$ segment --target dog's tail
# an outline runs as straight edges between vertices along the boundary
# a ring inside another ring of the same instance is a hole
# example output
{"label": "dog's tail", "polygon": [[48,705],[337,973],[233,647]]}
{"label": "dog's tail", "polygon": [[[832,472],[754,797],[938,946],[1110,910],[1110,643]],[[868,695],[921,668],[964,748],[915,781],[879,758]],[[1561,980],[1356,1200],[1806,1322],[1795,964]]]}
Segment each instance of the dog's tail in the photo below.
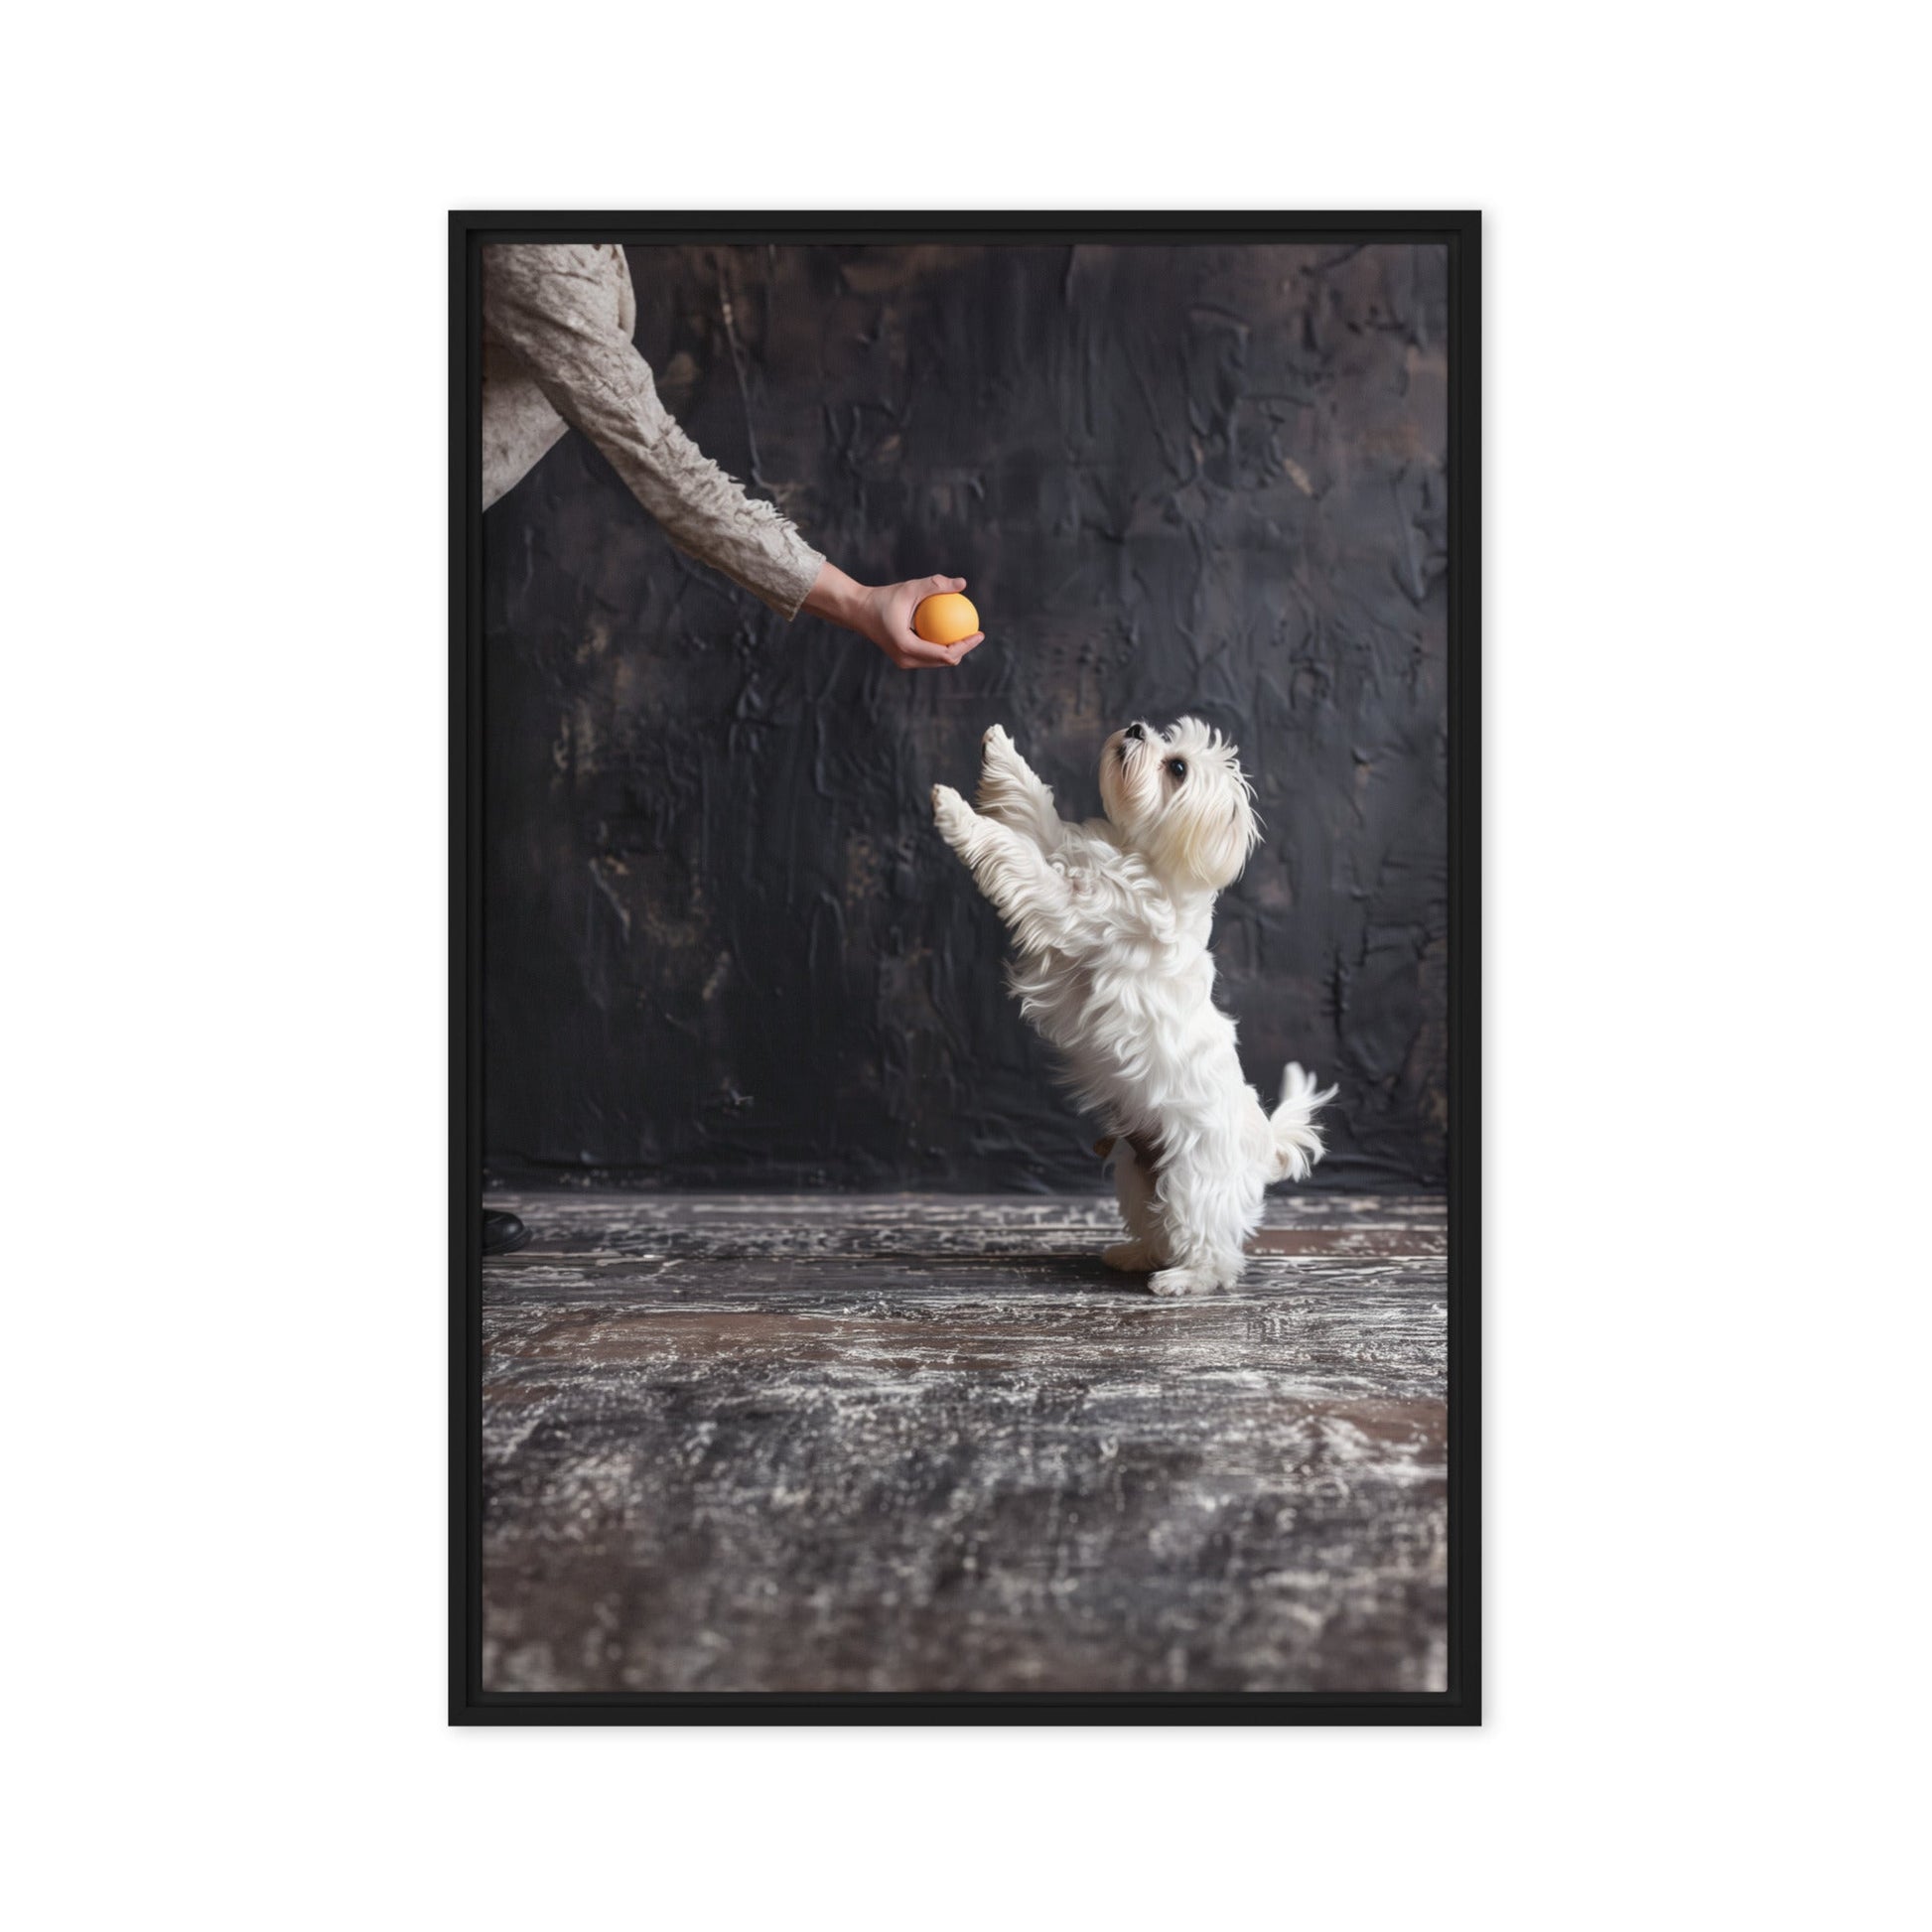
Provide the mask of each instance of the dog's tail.
{"label": "dog's tail", "polygon": [[1279,1103],[1269,1120],[1276,1158],[1271,1179],[1305,1179],[1324,1153],[1324,1143],[1312,1120],[1316,1112],[1336,1095],[1336,1085],[1317,1092],[1315,1078],[1294,1061],[1285,1067]]}

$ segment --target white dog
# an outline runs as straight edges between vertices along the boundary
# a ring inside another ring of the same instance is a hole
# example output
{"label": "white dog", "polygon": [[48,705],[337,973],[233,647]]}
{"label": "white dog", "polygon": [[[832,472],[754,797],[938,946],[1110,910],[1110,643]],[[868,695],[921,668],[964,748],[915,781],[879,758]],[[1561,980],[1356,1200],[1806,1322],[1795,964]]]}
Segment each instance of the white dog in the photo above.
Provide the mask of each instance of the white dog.
{"label": "white dog", "polygon": [[1165,734],[1136,722],[1106,741],[1099,772],[1105,818],[1066,824],[1001,726],[986,732],[977,811],[948,786],[933,787],[934,821],[1010,927],[1020,953],[1009,980],[1027,1018],[1066,1058],[1076,1099],[1105,1119],[1128,1240],[1105,1251],[1105,1262],[1127,1272],[1151,1271],[1152,1292],[1172,1296],[1222,1291],[1237,1282],[1269,1181],[1304,1178],[1324,1150],[1312,1116],[1334,1095],[1291,1062],[1272,1116],[1240,1073],[1233,1022],[1213,1004],[1214,965],[1207,946],[1215,896],[1239,876],[1260,835],[1236,750],[1198,720],[1182,719]]}

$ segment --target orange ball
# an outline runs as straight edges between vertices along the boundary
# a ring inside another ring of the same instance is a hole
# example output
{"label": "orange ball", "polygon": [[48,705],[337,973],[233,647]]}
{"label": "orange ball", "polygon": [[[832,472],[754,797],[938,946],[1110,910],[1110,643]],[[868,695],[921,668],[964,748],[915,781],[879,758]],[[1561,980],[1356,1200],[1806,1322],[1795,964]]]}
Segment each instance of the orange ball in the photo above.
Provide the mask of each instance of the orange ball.
{"label": "orange ball", "polygon": [[928,596],[917,605],[912,617],[912,627],[921,639],[933,644],[950,645],[974,634],[981,628],[976,607],[964,596],[953,592]]}

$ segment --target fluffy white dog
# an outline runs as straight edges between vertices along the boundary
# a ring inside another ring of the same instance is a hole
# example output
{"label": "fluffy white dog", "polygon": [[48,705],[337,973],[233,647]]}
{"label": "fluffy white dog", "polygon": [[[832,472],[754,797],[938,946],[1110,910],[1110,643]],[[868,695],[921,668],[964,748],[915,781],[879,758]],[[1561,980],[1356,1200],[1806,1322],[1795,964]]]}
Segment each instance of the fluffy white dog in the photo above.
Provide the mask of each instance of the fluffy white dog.
{"label": "fluffy white dog", "polygon": [[977,811],[948,786],[933,787],[934,821],[1008,924],[1020,952],[1009,981],[1029,1021],[1066,1059],[1074,1096],[1106,1122],[1127,1240],[1104,1251],[1110,1267],[1150,1274],[1154,1294],[1172,1296],[1222,1291],[1238,1281],[1268,1182],[1305,1177],[1324,1150],[1312,1116],[1334,1094],[1290,1062],[1272,1116],[1241,1077],[1234,1023],[1213,1004],[1214,966],[1207,945],[1215,897],[1239,876],[1260,835],[1236,749],[1196,719],[1182,719],[1165,734],[1137,721],[1106,741],[1099,773],[1105,817],[1074,825],[1059,819],[1051,796],[999,725],[986,732]]}

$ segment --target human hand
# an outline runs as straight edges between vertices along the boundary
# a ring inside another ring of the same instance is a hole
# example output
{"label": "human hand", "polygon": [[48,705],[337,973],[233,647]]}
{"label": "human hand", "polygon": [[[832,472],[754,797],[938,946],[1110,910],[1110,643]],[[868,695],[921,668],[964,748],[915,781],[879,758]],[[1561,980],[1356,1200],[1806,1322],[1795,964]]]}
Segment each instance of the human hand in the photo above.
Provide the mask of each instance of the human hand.
{"label": "human hand", "polygon": [[951,645],[936,645],[919,638],[912,627],[912,613],[923,598],[942,593],[963,591],[966,580],[938,575],[881,587],[863,587],[827,562],[801,608],[869,638],[902,669],[954,666],[985,637],[981,630]]}

